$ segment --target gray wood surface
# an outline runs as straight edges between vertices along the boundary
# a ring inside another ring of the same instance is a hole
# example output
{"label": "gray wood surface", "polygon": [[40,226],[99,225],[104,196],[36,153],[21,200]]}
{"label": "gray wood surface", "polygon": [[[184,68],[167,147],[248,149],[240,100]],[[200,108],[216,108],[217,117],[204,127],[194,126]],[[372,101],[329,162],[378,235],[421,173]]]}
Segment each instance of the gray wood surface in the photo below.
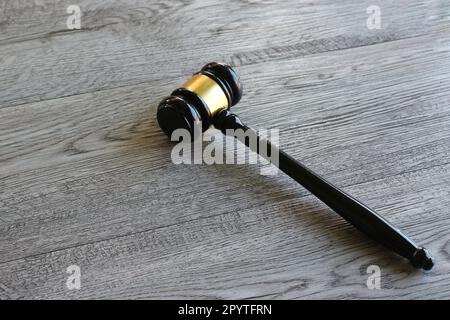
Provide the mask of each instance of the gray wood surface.
{"label": "gray wood surface", "polygon": [[[0,2],[0,299],[203,298],[271,298],[282,299],[323,298],[450,299],[450,2],[442,0],[321,1],[151,1],[23,0]],[[415,271],[407,262],[366,238],[285,175],[261,176],[258,165],[174,165],[169,158],[172,146],[159,129],[155,119],[157,103],[208,61],[222,60],[235,66],[245,87],[244,97],[234,109],[252,127],[280,130],[281,148],[376,210],[433,253],[437,266],[429,272]],[[68,30],[66,7],[72,3],[81,6],[81,30]],[[366,7],[374,4],[381,8],[382,30],[368,30]],[[81,289],[71,291],[66,286],[67,266],[78,265],[81,271]],[[381,289],[369,290],[366,284],[368,265],[378,265],[381,270]]]}

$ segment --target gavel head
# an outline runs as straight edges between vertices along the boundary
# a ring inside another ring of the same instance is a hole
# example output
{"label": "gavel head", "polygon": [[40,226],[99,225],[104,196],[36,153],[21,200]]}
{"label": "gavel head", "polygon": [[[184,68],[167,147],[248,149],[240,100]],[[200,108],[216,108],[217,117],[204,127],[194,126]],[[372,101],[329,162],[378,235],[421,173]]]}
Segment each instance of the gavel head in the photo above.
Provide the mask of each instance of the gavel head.
{"label": "gavel head", "polygon": [[193,139],[194,136],[194,128],[196,124],[202,123],[202,132],[206,131],[212,124],[216,115],[225,110],[238,103],[242,95],[242,86],[236,73],[230,66],[222,63],[213,62],[206,65],[179,88],[173,91],[170,96],[162,100],[158,107],[157,114],[157,118],[159,125],[165,134],[170,138],[174,130],[179,129],[185,129],[189,131]]}

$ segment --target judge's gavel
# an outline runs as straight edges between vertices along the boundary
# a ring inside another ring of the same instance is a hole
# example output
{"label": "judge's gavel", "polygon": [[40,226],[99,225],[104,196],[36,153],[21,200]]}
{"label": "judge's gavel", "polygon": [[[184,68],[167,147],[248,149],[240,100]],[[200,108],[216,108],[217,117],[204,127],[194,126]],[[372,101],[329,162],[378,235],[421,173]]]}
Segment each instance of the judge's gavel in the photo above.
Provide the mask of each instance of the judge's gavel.
{"label": "judge's gavel", "polygon": [[[402,256],[408,259],[414,267],[429,270],[433,267],[433,261],[427,250],[417,245],[387,221],[371,209],[333,185],[281,150],[275,147],[268,141],[259,137],[257,133],[248,127],[234,114],[229,111],[231,107],[240,101],[243,89],[236,72],[226,64],[213,62],[206,65],[179,88],[173,91],[171,95],[160,102],[157,112],[157,120],[162,130],[170,138],[175,129],[185,129],[194,137],[195,125],[201,122],[203,132],[213,125],[225,134],[233,130],[241,129],[257,138],[259,143],[263,141],[272,149],[279,152],[278,168],[284,172],[308,190],[355,227],[373,239]],[[235,135],[239,140],[254,151],[267,158],[259,149],[250,144],[248,139]]]}

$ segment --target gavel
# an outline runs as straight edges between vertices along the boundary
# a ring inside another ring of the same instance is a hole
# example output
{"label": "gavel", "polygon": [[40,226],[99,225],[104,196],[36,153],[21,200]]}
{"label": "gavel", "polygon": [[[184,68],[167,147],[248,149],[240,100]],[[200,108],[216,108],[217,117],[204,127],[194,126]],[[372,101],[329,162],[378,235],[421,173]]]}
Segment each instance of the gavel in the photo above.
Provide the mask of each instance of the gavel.
{"label": "gavel", "polygon": [[242,96],[243,88],[237,73],[229,66],[223,63],[212,62],[206,65],[179,88],[173,91],[170,96],[161,101],[157,109],[157,120],[163,132],[170,138],[175,130],[180,129],[188,130],[194,140],[195,126],[201,123],[202,133],[212,126],[227,134],[240,129],[259,140],[256,145],[250,144],[248,139],[240,135],[233,135],[253,151],[268,159],[267,153],[261,152],[260,143],[265,143],[266,147],[279,153],[277,167],[309,191],[348,222],[365,234],[385,247],[408,259],[415,268],[431,269],[434,264],[429,252],[424,248],[417,245],[405,235],[377,213],[348,194],[336,187],[290,156],[264,138],[259,136],[257,132],[245,125],[238,116],[230,112],[230,108],[239,102]]}

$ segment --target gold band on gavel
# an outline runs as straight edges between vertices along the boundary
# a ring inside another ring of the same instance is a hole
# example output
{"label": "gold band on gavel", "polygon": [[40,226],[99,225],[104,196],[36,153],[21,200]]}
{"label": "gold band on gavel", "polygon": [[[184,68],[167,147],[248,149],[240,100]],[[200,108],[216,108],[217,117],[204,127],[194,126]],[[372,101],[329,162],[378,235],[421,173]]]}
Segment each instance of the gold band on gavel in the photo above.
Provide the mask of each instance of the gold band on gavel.
{"label": "gold band on gavel", "polygon": [[217,112],[228,108],[228,100],[225,94],[220,86],[213,80],[207,76],[202,74],[195,74],[191,79],[184,83],[181,87],[194,93],[201,97],[206,104],[213,117]]}

